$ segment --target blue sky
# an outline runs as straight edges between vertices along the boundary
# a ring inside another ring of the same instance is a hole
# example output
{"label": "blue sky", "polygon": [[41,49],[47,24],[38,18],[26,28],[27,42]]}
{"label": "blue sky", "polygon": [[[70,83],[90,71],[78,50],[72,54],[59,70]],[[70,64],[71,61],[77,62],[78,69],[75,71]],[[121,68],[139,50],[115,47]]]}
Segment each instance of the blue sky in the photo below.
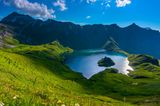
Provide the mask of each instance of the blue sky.
{"label": "blue sky", "polygon": [[36,18],[39,18],[45,20],[49,18],[62,21],[68,21],[80,24],[111,24],[115,23],[121,26],[126,26],[132,23],[135,23],[141,26],[146,27],[150,27],[154,29],[160,29],[160,13],[159,15],[160,7],[160,0],[0,0],[0,19],[1,19],[5,16],[14,11],[16,11],[21,13],[30,15]]}

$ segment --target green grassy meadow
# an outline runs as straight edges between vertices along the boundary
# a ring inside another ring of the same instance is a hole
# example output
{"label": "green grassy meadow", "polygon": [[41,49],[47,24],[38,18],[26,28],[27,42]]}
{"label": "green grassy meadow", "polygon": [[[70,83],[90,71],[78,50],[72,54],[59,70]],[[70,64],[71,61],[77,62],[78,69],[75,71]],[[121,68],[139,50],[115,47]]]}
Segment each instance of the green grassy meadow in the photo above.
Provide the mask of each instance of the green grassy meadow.
{"label": "green grassy meadow", "polygon": [[73,72],[66,66],[65,66],[63,62],[64,58],[63,54],[72,52],[71,48],[66,48],[62,46],[57,42],[51,42],[53,43],[42,45],[37,46],[21,45],[22,44],[17,45],[13,48],[4,48],[0,50],[0,104],[7,106],[36,106],[44,106],[81,106],[123,106],[125,105],[130,106],[130,104],[125,102],[116,100],[106,96],[98,95],[94,95],[89,87],[89,81],[83,77],[80,73]]}
{"label": "green grassy meadow", "polygon": [[81,73],[74,72],[70,69],[64,63],[65,55],[73,52],[73,50],[67,47],[63,47],[61,44],[56,41],[48,44],[38,45],[37,46],[20,44],[18,41],[9,36],[4,38],[5,45],[13,45],[8,48],[8,46],[3,46],[0,50],[0,106],[159,106],[160,104],[160,67],[157,62],[158,61],[152,58],[154,57],[142,55],[132,55],[127,53],[130,63],[130,64],[134,69],[134,71],[130,72],[128,76],[116,73],[115,69],[107,69],[93,76],[89,79],[84,78]]}

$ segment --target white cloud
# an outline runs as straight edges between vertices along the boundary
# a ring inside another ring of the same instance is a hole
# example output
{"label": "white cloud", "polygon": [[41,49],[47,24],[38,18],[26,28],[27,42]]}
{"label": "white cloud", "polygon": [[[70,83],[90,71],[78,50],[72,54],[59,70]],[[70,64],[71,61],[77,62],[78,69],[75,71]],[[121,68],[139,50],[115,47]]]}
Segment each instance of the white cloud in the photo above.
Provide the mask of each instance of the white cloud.
{"label": "white cloud", "polygon": [[54,12],[56,12],[52,9],[48,9],[47,5],[43,4],[40,4],[36,2],[32,3],[34,2],[30,2],[27,0],[3,0],[4,4],[13,6],[21,11],[22,11],[32,16],[34,16],[42,19],[55,18]]}
{"label": "white cloud", "polygon": [[119,7],[125,7],[127,5],[131,4],[131,0],[116,0],[116,6]]}
{"label": "white cloud", "polygon": [[[111,1],[113,0],[84,0],[87,2],[85,3],[92,4],[97,3],[102,6],[107,7],[105,8],[111,7]],[[83,0],[80,1],[82,2]]]}
{"label": "white cloud", "polygon": [[95,4],[100,5],[106,8],[108,8],[112,6],[112,2],[116,2],[116,7],[124,7],[132,3],[132,0],[80,0],[80,2],[83,2],[84,1],[88,4],[93,4],[97,3]]}
{"label": "white cloud", "polygon": [[63,11],[67,9],[66,4],[64,0],[56,0],[58,1],[54,3],[54,6],[56,6],[60,7],[60,10]]}
{"label": "white cloud", "polygon": [[94,3],[98,0],[87,0],[86,2],[89,4],[90,3]]}
{"label": "white cloud", "polygon": [[92,17],[90,16],[86,16],[86,19],[90,19]]}

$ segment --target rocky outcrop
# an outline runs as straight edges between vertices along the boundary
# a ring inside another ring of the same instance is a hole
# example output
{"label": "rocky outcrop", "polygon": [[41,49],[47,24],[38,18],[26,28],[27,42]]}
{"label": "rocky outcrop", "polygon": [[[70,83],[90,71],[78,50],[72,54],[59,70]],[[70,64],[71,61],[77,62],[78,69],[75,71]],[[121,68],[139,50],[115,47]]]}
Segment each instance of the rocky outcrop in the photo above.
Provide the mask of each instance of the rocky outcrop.
{"label": "rocky outcrop", "polygon": [[8,26],[3,24],[0,24],[0,48],[6,47],[9,48],[15,47],[12,45],[19,43],[19,41],[13,38],[16,37],[13,35],[16,35],[11,27]]}
{"label": "rocky outcrop", "polygon": [[102,59],[98,61],[98,64],[99,66],[110,67],[114,65],[115,65],[115,64],[112,59],[108,57],[106,57],[102,58]]}
{"label": "rocky outcrop", "polygon": [[111,37],[110,36],[104,45],[103,48],[107,50],[108,51],[119,51],[120,49],[117,42]]}

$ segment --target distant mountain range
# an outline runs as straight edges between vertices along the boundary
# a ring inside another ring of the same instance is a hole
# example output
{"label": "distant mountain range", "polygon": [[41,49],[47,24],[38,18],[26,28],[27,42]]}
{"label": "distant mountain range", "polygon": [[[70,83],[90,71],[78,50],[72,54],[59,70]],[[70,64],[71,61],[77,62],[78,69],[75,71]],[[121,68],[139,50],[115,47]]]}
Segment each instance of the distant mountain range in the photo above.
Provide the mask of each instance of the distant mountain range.
{"label": "distant mountain range", "polygon": [[20,42],[33,45],[48,43],[53,41],[56,40],[58,41],[65,46],[68,46],[72,48],[77,50],[82,49],[88,49],[101,48],[105,46],[107,41],[111,38],[117,43],[118,47],[119,48],[130,53],[149,54],[154,56],[160,58],[160,32],[149,28],[143,28],[139,26],[134,23],[126,27],[122,28],[115,24],[109,25],[96,24],[92,25],[83,25],[83,26],[71,23],[72,22],[61,22],[49,19],[49,20],[44,21],[37,19],[35,19],[27,15],[24,15],[14,12],[2,19],[0,23],[4,25],[12,27],[13,31],[17,34],[14,37],[18,39]]}

